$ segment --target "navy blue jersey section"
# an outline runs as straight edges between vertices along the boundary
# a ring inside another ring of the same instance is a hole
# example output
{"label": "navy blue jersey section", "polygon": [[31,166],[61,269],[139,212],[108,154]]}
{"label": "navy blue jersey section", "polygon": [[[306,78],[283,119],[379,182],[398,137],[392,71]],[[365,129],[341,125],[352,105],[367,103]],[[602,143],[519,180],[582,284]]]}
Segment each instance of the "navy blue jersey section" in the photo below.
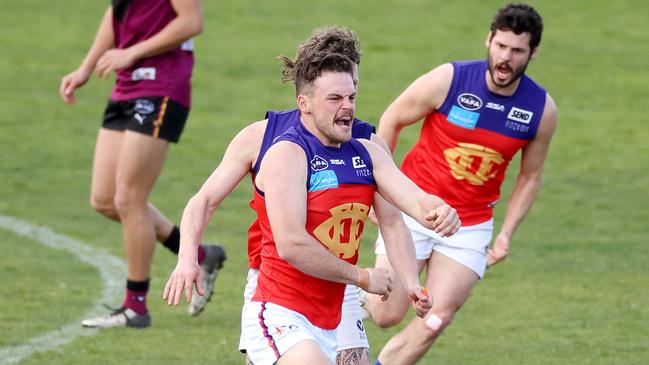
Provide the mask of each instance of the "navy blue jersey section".
{"label": "navy blue jersey section", "polygon": [[352,129],[352,137],[356,139],[362,138],[365,139],[370,139],[372,134],[376,133],[376,129],[374,125],[370,124],[371,123],[364,122],[355,118],[353,122]]}
{"label": "navy blue jersey section", "polygon": [[453,80],[447,98],[438,110],[446,116],[448,121],[462,128],[473,129],[477,128],[492,131],[509,137],[526,140],[534,139],[542,116],[546,100],[546,90],[526,75],[522,75],[519,86],[512,96],[503,96],[492,92],[488,89],[485,77],[487,70],[487,60],[480,61],[464,61],[452,63],[454,70]]}
{"label": "navy blue jersey section", "polygon": [[261,165],[261,162],[267,151],[272,145],[277,137],[283,134],[286,130],[295,125],[300,123],[299,114],[299,110],[295,109],[294,110],[284,111],[273,111],[271,110],[266,112],[265,119],[267,119],[267,123],[258,157],[252,171],[253,175],[257,173]]}
{"label": "navy blue jersey section", "polygon": [[308,162],[307,191],[312,192],[333,188],[337,188],[342,185],[353,184],[375,185],[372,162],[368,152],[362,144],[354,139],[342,144],[339,148],[325,146],[300,123],[286,131],[277,141],[289,141],[297,144],[305,151]]}
{"label": "navy blue jersey section", "polygon": [[[300,114],[298,109],[279,111],[268,110],[264,118],[268,120],[260,151],[252,171],[253,175],[258,172],[263,158],[268,149],[272,146],[276,139],[290,128],[301,124],[300,119]],[[357,138],[370,139],[372,133],[375,133],[375,128],[372,124],[364,122],[355,118],[352,127],[352,137]]]}

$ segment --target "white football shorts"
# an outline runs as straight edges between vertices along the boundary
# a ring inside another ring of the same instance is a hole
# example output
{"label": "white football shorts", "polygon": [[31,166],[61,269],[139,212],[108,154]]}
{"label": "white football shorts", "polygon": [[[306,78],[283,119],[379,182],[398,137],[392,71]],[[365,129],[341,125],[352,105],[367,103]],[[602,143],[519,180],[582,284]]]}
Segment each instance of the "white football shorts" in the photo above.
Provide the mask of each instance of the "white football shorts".
{"label": "white football shorts", "polygon": [[304,315],[281,306],[268,302],[252,301],[246,305],[242,326],[247,355],[255,365],[274,365],[277,360],[294,346],[302,341],[311,340],[317,343],[325,355],[329,358],[331,362],[335,363],[337,352],[336,330],[326,330],[313,325]]}
{"label": "white football shorts", "polygon": [[246,348],[243,330],[244,319],[244,315],[246,311],[246,306],[250,303],[253,296],[256,290],[259,271],[258,269],[254,269],[250,268],[248,272],[246,285],[244,291],[244,300],[241,315],[241,329],[239,347],[239,352],[246,353]]}
{"label": "white football shorts", "polygon": [[[493,219],[471,226],[463,226],[453,235],[449,237],[442,237],[434,231],[423,226],[418,222],[406,214],[402,214],[405,222],[411,232],[414,242],[417,260],[428,260],[434,250],[450,258],[475,272],[481,278],[483,277],[486,269],[487,261],[487,250],[493,234]],[[374,252],[378,255],[387,255],[383,239],[379,232]]]}
{"label": "white football shorts", "polygon": [[359,302],[359,288],[354,285],[347,285],[345,291],[345,295],[343,300],[341,321],[337,328],[337,352],[354,348],[369,348],[369,344],[362,319],[362,314]]}
{"label": "white football shorts", "polygon": [[[362,315],[359,303],[359,287],[352,285],[347,285],[342,306],[342,314],[341,321],[337,329],[337,351],[341,351],[353,348],[369,348],[369,344],[362,319]],[[259,270],[253,269],[249,269],[246,286],[244,292],[244,302],[242,310],[242,330],[239,345],[239,352],[246,353],[246,346],[243,332],[244,314],[246,310],[246,305],[250,303],[256,289]]]}

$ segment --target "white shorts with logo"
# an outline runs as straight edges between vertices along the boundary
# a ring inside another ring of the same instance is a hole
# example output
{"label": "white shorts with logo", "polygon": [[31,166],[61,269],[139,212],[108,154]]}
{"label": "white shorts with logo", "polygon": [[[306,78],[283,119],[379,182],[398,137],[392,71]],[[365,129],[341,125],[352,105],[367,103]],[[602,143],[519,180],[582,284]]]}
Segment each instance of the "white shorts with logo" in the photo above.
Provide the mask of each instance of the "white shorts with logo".
{"label": "white shorts with logo", "polygon": [[[246,353],[254,365],[274,365],[277,360],[294,346],[302,341],[311,340],[317,343],[326,356],[330,359],[331,363],[335,363],[337,352],[336,330],[326,330],[313,325],[306,317],[299,313],[281,306],[268,302],[251,301],[246,306],[243,316],[242,329],[246,346]],[[307,358],[304,363],[309,363]]]}
{"label": "white shorts with logo", "polygon": [[[342,306],[342,314],[341,321],[336,331],[337,337],[337,351],[341,351],[353,348],[369,348],[369,344],[362,319],[362,315],[359,303],[359,287],[352,285],[347,285]],[[247,348],[243,331],[244,317],[246,310],[246,306],[250,303],[256,289],[259,270],[253,269],[249,269],[246,286],[244,290],[244,302],[242,310],[242,332],[240,337],[239,348],[240,352],[246,352]]]}
{"label": "white shorts with logo", "polygon": [[360,289],[354,285],[346,285],[345,294],[342,306],[342,314],[341,321],[337,328],[337,352],[354,348],[369,348],[369,344],[363,322],[361,308],[359,302]]}
{"label": "white shorts with logo", "polygon": [[[450,258],[475,272],[481,278],[483,277],[486,269],[487,261],[487,250],[493,234],[493,218],[487,221],[482,223],[470,226],[463,226],[453,235],[449,237],[442,237],[434,231],[423,226],[418,222],[406,214],[403,214],[404,221],[410,230],[413,238],[417,260],[427,260],[431,255],[434,250]],[[379,232],[375,249],[375,253],[379,255],[387,255],[383,239]]]}

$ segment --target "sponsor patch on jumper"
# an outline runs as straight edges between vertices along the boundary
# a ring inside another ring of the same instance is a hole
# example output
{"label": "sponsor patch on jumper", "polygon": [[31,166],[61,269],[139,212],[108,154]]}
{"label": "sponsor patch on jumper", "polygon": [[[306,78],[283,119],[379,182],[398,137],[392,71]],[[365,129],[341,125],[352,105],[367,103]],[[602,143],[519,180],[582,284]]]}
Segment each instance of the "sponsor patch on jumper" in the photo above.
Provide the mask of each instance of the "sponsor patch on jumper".
{"label": "sponsor patch on jumper", "polygon": [[312,174],[310,178],[308,191],[311,192],[323,190],[331,188],[338,188],[339,184],[337,177],[334,171],[330,170],[324,170]]}
{"label": "sponsor patch on jumper", "polygon": [[521,123],[528,124],[532,121],[533,112],[521,109],[514,107],[512,107],[508,114],[507,118],[514,121]]}
{"label": "sponsor patch on jumper", "polygon": [[354,156],[352,159],[353,167],[356,169],[363,168],[367,167],[363,160],[360,156]]}
{"label": "sponsor patch on jumper", "polygon": [[330,159],[330,163],[333,165],[345,165],[345,161],[342,159]]}
{"label": "sponsor patch on jumper", "polygon": [[448,115],[447,116],[447,120],[453,124],[463,128],[472,129],[476,127],[478,120],[480,116],[480,113],[469,111],[461,108],[455,105],[453,105]]}
{"label": "sponsor patch on jumper", "polygon": [[327,169],[329,165],[328,164],[327,160],[317,155],[316,154],[310,162],[311,169],[316,172],[319,171]]}
{"label": "sponsor patch on jumper", "polygon": [[372,172],[369,169],[365,168],[360,168],[362,169],[357,169],[355,170],[356,174],[356,176],[361,177],[368,177],[372,176]]}
{"label": "sponsor patch on jumper", "polygon": [[487,102],[486,107],[487,108],[504,112],[504,105],[496,103],[491,102]]}
{"label": "sponsor patch on jumper", "polygon": [[463,108],[467,110],[473,111],[478,109],[482,107],[483,102],[479,97],[471,93],[463,93],[458,96],[457,101],[459,105]]}
{"label": "sponsor patch on jumper", "polygon": [[505,127],[511,130],[522,133],[527,133],[530,129],[530,125],[516,122],[509,120],[508,119],[505,123]]}
{"label": "sponsor patch on jumper", "polygon": [[156,68],[152,67],[144,67],[136,69],[132,72],[131,78],[133,81],[148,80],[155,80],[156,78]]}

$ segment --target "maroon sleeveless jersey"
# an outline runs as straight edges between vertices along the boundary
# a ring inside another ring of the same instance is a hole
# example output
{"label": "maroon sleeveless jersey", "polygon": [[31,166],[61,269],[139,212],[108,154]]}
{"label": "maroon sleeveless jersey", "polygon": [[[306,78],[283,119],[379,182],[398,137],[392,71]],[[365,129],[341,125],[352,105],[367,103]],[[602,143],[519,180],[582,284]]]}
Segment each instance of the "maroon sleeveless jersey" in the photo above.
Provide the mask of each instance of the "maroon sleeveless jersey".
{"label": "maroon sleeveless jersey", "polygon": [[[191,39],[177,47],[160,54],[138,60],[131,66],[117,72],[117,80],[112,93],[111,100],[125,100],[148,96],[166,96],[189,108],[191,88],[190,82],[194,60],[192,51],[193,45]],[[177,15],[169,0],[113,0],[113,29],[115,46],[120,49],[124,49],[151,38],[170,23]]]}

